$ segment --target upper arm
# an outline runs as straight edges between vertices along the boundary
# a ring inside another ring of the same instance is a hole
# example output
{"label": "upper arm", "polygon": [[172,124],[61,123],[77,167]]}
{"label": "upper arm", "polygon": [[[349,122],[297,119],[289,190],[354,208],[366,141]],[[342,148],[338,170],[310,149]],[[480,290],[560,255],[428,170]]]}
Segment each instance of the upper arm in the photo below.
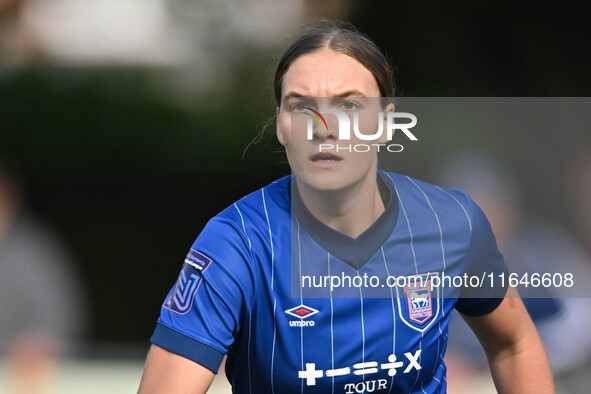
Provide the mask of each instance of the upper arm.
{"label": "upper arm", "polygon": [[471,288],[462,288],[455,306],[478,338],[486,354],[497,390],[502,393],[554,393],[552,375],[544,348],[528,313],[515,289],[507,287],[502,278],[503,274],[507,277],[508,272],[503,259],[498,250],[490,224],[478,206],[468,198],[472,224],[470,245],[464,259],[464,272],[469,275],[494,278],[494,282]]}
{"label": "upper arm", "polygon": [[489,313],[481,316],[464,317],[480,341],[486,353],[494,382],[498,392],[503,393],[556,393],[549,362],[542,343],[532,322],[521,300],[514,289],[510,289],[509,297],[506,297],[496,309]]}
{"label": "upper arm", "polygon": [[488,278],[491,274],[495,281],[482,283],[482,286],[462,288],[455,307],[462,315],[481,343],[488,357],[495,356],[505,349],[515,350],[515,346],[521,342],[523,338],[537,337],[537,332],[516,290],[508,287],[506,283],[498,280],[503,275],[507,276],[508,271],[503,258],[499,250],[490,224],[484,213],[476,203],[466,194],[461,192],[466,202],[471,222],[470,231],[470,243],[463,261],[463,271],[469,275]]}
{"label": "upper arm", "polygon": [[515,289],[509,289],[507,295],[501,302],[498,307],[491,312],[480,316],[475,316],[461,315],[476,335],[486,353],[489,358],[501,355],[506,350],[519,351],[532,345],[539,342],[539,337],[529,315]]}
{"label": "upper arm", "polygon": [[144,371],[138,392],[140,394],[164,393],[193,394],[199,394],[206,393],[214,377],[214,373],[208,369],[197,363],[155,345],[152,345],[149,352]]}

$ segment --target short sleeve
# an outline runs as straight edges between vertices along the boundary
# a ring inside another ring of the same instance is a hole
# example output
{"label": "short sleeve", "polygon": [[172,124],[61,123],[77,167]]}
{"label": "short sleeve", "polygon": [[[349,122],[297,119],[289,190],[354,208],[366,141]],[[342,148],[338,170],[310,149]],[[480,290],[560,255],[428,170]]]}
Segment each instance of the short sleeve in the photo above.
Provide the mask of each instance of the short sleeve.
{"label": "short sleeve", "polygon": [[236,225],[226,218],[218,216],[209,221],[192,246],[184,261],[177,281],[165,300],[151,342],[172,352],[197,362],[216,373],[222,360],[240,327],[241,317],[245,315],[251,307],[254,297],[255,278],[252,268],[252,257],[248,241]]}
{"label": "short sleeve", "polygon": [[489,222],[481,209],[465,192],[456,189],[452,191],[461,194],[462,199],[466,202],[467,210],[470,220],[471,234],[470,243],[463,261],[464,272],[470,276],[477,276],[481,281],[481,286],[475,287],[463,287],[455,307],[461,313],[472,316],[478,316],[486,314],[497,308],[504,298],[507,288],[501,285],[499,277],[504,273],[507,278],[508,271],[502,255],[498,249],[495,237]]}

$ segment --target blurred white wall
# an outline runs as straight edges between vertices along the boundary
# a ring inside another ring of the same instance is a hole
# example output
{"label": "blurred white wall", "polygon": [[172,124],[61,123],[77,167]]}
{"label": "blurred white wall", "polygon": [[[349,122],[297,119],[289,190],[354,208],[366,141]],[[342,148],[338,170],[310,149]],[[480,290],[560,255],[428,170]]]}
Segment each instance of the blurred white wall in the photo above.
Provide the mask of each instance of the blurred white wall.
{"label": "blurred white wall", "polygon": [[136,65],[153,66],[173,66],[196,62],[208,65],[211,69],[219,67],[223,60],[229,60],[235,46],[246,45],[256,47],[277,45],[290,29],[300,25],[302,12],[301,1],[245,0],[204,0],[196,1],[174,0],[28,0],[25,9],[24,18],[37,37],[38,44],[53,62],[75,66]]}

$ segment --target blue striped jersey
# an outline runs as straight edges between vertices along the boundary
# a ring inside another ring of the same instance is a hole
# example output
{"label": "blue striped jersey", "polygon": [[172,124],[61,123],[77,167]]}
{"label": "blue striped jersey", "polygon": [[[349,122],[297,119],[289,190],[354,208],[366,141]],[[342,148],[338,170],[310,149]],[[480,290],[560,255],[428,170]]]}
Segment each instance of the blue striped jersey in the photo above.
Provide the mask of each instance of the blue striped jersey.
{"label": "blue striped jersey", "polygon": [[[461,190],[441,188],[400,174],[378,171],[378,182],[386,210],[371,227],[354,239],[332,229],[316,219],[301,201],[293,176],[284,177],[236,202],[209,221],[192,246],[184,262],[177,281],[165,300],[151,342],[198,363],[215,372],[227,353],[226,373],[235,393],[446,393],[446,367],[444,362],[448,325],[453,309],[472,316],[487,314],[499,305],[504,295],[503,288],[482,289],[477,297],[463,297],[461,289],[432,288],[422,282],[407,285],[384,283],[387,277],[406,278],[414,275],[426,279],[470,273],[503,273],[506,269],[487,220],[477,205]],[[359,283],[364,276],[377,278],[370,286],[346,285],[347,280]],[[326,288],[322,278],[342,280],[341,287]]]}

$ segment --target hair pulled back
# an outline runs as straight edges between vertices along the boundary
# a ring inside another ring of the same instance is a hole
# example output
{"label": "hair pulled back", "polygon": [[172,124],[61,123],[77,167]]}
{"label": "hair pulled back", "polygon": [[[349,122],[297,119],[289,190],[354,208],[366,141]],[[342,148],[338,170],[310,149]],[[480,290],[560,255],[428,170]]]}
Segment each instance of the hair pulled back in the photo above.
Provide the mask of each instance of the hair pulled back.
{"label": "hair pulled back", "polygon": [[381,97],[394,97],[395,91],[392,68],[384,55],[369,37],[355,30],[351,27],[334,24],[329,24],[309,31],[298,39],[285,51],[278,64],[274,79],[274,91],[277,105],[281,105],[282,89],[282,84],[284,76],[293,62],[301,56],[325,49],[330,49],[347,55],[355,59],[371,72],[379,89]]}

